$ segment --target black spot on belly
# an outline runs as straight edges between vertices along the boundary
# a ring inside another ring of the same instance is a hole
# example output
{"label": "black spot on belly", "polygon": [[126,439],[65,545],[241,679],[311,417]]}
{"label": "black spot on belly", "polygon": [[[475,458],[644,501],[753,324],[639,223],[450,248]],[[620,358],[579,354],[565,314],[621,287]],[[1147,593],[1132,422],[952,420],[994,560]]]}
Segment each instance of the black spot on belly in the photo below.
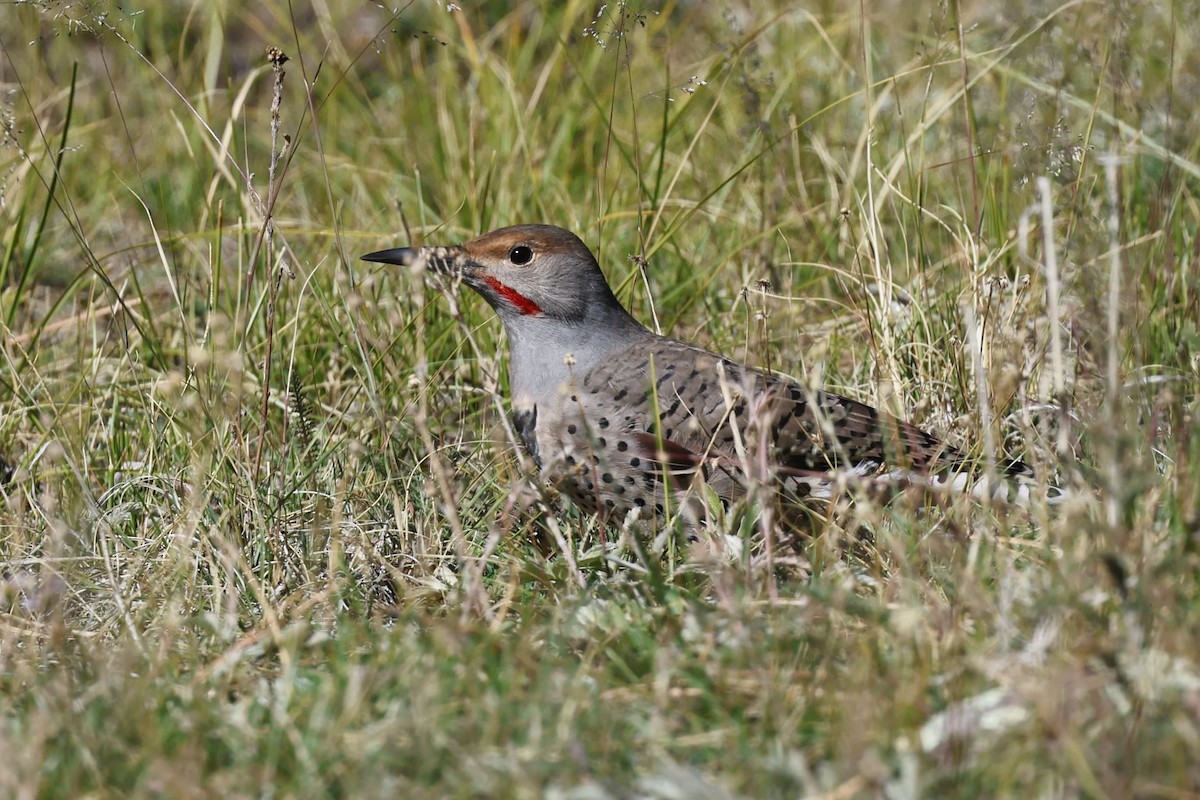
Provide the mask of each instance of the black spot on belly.
{"label": "black spot on belly", "polygon": [[537,409],[536,404],[531,410],[512,413],[514,426],[525,448],[533,458],[536,464],[540,469],[542,462],[538,450],[536,435]]}

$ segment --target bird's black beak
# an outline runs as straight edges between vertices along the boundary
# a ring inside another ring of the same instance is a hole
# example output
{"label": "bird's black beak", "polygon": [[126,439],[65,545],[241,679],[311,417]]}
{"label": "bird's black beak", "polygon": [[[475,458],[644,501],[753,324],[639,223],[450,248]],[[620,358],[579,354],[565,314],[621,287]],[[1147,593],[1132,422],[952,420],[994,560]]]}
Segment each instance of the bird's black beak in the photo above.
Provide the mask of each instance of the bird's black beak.
{"label": "bird's black beak", "polygon": [[365,261],[422,269],[426,268],[436,272],[467,277],[471,273],[480,268],[479,264],[470,259],[463,248],[455,246],[434,246],[432,247],[397,248],[369,253],[360,258]]}
{"label": "bird's black beak", "polygon": [[395,248],[373,252],[362,256],[360,260],[402,266],[410,266],[415,263],[419,248]]}

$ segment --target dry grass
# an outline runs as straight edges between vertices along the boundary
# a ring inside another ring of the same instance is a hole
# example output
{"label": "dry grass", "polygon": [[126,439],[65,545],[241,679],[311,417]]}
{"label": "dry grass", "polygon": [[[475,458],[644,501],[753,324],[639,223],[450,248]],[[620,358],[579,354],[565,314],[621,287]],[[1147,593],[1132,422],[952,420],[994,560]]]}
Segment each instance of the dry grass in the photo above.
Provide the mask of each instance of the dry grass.
{"label": "dry grass", "polygon": [[[1200,782],[1199,427],[1195,415],[1200,346],[1196,23],[1178,6],[966,2],[917,6],[884,4],[576,4],[268,4],[254,7],[25,2],[1,6],[0,303],[0,793],[4,796],[967,797],[1194,797]],[[768,571],[751,562],[697,571],[668,540],[660,551],[601,533],[570,509],[535,494],[506,422],[503,335],[482,302],[356,259],[360,253],[409,240],[454,241],[503,224],[538,221],[570,226],[594,247],[619,295],[643,321],[726,353],[885,406],[980,452],[1019,455],[1076,487],[1080,498],[1058,513],[1037,504],[1027,516],[960,500],[930,508],[860,506],[807,548],[802,569]],[[839,548],[861,523],[874,532],[872,547]]]}

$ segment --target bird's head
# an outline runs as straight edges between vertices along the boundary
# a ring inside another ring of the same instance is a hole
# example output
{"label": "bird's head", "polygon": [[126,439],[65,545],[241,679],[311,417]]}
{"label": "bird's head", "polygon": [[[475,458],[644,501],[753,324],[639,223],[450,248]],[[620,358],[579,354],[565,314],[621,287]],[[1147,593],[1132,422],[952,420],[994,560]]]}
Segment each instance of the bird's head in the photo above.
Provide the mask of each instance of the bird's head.
{"label": "bird's head", "polygon": [[375,252],[362,257],[366,261],[426,268],[458,277],[485,298],[509,328],[527,318],[558,320],[566,323],[581,324],[623,311],[606,282],[593,255],[584,243],[571,232],[554,226],[537,224],[506,227],[484,234],[459,246],[431,246],[400,248]]}

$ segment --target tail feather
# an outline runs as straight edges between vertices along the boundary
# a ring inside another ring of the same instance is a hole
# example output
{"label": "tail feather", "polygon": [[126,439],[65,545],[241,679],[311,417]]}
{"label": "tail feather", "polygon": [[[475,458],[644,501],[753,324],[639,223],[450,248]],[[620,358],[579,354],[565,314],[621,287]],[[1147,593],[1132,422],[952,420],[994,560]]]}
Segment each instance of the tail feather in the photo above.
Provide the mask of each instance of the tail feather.
{"label": "tail feather", "polygon": [[1037,473],[1026,463],[1015,459],[1006,459],[989,471],[976,464],[960,463],[933,473],[921,473],[908,470],[895,470],[881,477],[888,482],[895,482],[964,494],[980,499],[1026,508],[1032,506],[1035,500],[1044,495],[1045,501],[1051,505],[1061,504],[1071,495],[1068,491],[1054,484],[1043,485],[1038,479]]}

